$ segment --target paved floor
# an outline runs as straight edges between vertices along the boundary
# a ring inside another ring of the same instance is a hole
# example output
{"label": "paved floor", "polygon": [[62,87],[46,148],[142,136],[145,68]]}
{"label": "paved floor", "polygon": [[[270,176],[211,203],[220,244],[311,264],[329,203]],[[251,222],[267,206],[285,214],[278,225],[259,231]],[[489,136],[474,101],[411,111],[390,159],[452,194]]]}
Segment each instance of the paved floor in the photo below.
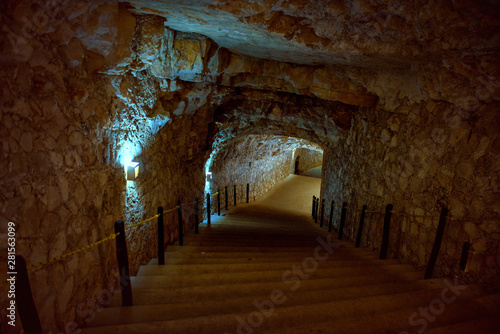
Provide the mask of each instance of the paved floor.
{"label": "paved floor", "polygon": [[321,180],[317,178],[291,174],[279,185],[267,193],[254,204],[258,206],[258,210],[287,212],[290,215],[294,215],[310,217],[312,202],[312,195],[319,196],[320,192]]}
{"label": "paved floor", "polygon": [[301,176],[305,176],[317,178],[321,178],[322,166],[317,166],[319,167],[312,168],[300,174]]}

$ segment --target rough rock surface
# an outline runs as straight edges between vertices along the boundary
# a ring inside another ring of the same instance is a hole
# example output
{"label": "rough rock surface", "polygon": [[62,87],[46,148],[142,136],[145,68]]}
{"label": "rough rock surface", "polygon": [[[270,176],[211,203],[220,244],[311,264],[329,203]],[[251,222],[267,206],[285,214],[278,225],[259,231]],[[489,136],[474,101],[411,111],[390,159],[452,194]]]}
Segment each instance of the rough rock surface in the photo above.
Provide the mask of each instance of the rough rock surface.
{"label": "rough rock surface", "polygon": [[[491,113],[492,106],[483,105],[473,118],[458,113],[447,103],[430,101],[425,104],[416,105],[409,113],[390,113],[380,110],[362,110],[356,115],[349,135],[338,143],[337,148],[325,150],[322,184],[322,198],[339,202],[345,201],[352,207],[359,209],[366,203],[368,210],[385,211],[386,204],[393,203],[395,212],[392,219],[389,254],[425,269],[433,245],[441,207],[449,208],[449,216],[439,256],[435,276],[458,275],[466,282],[480,282],[493,289],[499,285],[500,250],[499,209],[500,194],[498,187],[500,153],[497,146],[500,138],[497,129],[500,124],[498,113]],[[364,245],[379,251],[382,238],[383,214],[374,213],[368,215],[366,228],[363,233]],[[349,238],[355,238],[359,221],[359,212],[350,210],[348,214],[348,223],[345,231]],[[471,256],[464,273],[458,266],[464,241],[472,245]],[[339,209],[333,218],[338,227],[340,214]]]}
{"label": "rough rock surface", "polygon": [[[91,1],[37,1],[19,0],[0,3],[0,24],[4,33],[0,36],[0,135],[2,150],[0,165],[0,240],[5,240],[8,220],[17,224],[17,251],[30,265],[85,246],[110,235],[117,219],[132,225],[155,214],[157,205],[169,210],[179,199],[188,203],[204,192],[206,164],[212,157],[221,184],[246,182],[226,169],[229,155],[236,157],[242,171],[248,162],[237,150],[250,149],[268,165],[272,159],[279,160],[283,176],[292,170],[293,161],[286,152],[298,147],[324,149],[323,197],[379,209],[391,201],[399,212],[436,215],[441,205],[447,205],[456,219],[449,223],[435,275],[459,274],[464,281],[479,282],[498,290],[500,200],[499,195],[499,125],[498,8],[493,1],[423,1],[410,6],[404,2],[354,1],[131,1],[131,5],[113,0]],[[31,284],[44,330],[56,332],[84,325],[117,291],[115,246],[110,242],[30,272]],[[423,267],[435,234],[436,220],[395,217],[391,238],[391,255]],[[155,253],[155,224],[145,224],[127,234],[132,273]],[[377,249],[380,242],[380,217],[372,217],[363,243]],[[465,274],[458,271],[456,265],[463,241],[470,241],[474,251]],[[141,174],[137,182],[126,182],[123,166],[134,158],[141,163]],[[175,217],[167,217],[166,242],[177,239]],[[284,143],[265,136],[289,136],[307,141]],[[270,182],[253,175],[258,195]],[[185,207],[186,227],[192,225],[191,208]],[[0,287],[2,306],[6,300],[6,286]],[[253,150],[259,142],[268,152]]]}

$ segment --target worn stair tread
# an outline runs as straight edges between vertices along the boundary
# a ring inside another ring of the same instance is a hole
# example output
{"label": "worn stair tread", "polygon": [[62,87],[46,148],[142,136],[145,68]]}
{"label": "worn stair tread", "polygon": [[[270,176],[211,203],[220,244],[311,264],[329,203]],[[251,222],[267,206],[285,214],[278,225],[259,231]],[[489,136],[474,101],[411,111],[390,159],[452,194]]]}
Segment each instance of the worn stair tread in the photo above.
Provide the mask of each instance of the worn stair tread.
{"label": "worn stair tread", "polygon": [[[191,332],[204,333],[214,333],[227,331],[238,327],[237,317],[246,318],[248,314],[257,310],[255,304],[243,305],[246,311],[240,312],[213,314],[209,312],[222,311],[226,308],[222,305],[218,306],[216,302],[210,301],[206,303],[192,303],[183,307],[169,305],[139,306],[124,308],[105,309],[100,315],[109,325],[109,321],[116,321],[117,326],[92,327],[92,333],[100,333],[103,328],[111,333],[115,330],[119,330],[123,333],[130,333],[142,329],[144,333],[155,333],[159,330],[171,333],[187,333]],[[396,310],[402,307],[419,306],[438,295],[443,288],[439,288],[392,294],[310,304],[274,307],[273,316],[265,319],[267,329],[277,329],[285,326],[296,326],[300,324],[312,324],[328,320],[360,317],[364,315],[381,314]],[[476,293],[472,287],[461,293],[460,299],[470,298]],[[190,316],[199,312],[210,315]],[[324,312],[327,310],[335,310],[335,312]],[[92,325],[98,324],[98,318]],[[198,331],[192,331],[195,327]]]}
{"label": "worn stair tread", "polygon": [[[350,280],[354,278],[360,278],[364,282],[376,282],[381,280],[394,281],[413,281],[423,279],[423,273],[416,271],[411,271],[407,272],[402,272],[397,274],[389,275],[386,273],[372,274],[368,276],[363,274],[322,278],[313,276],[301,282],[304,284],[321,284],[324,282],[332,282],[328,284],[333,284],[338,281],[343,281]],[[131,277],[131,283],[133,288],[171,288],[172,285],[167,282],[164,276],[138,276],[134,277]],[[277,278],[280,282],[279,277],[271,277],[270,281],[257,282],[251,281],[239,282],[231,281],[227,283],[222,282],[214,283],[220,285],[233,285],[269,283],[276,283]],[[214,286],[207,282],[200,282],[203,284],[197,284],[193,281],[175,287],[179,289],[199,286],[200,287],[205,287]]]}
{"label": "worn stair tread", "polygon": [[495,316],[479,318],[450,325],[435,328],[427,329],[424,333],[433,334],[498,334],[500,331],[500,317],[497,313]]}
{"label": "worn stair tread", "polygon": [[[194,275],[180,275],[164,276],[160,275],[154,276],[137,276],[130,278],[134,281],[143,280],[149,280],[149,284],[154,284],[154,286],[173,287],[181,287],[197,285],[225,284],[234,283],[280,281],[287,270],[275,270],[273,271],[238,272],[220,273],[213,273]],[[309,274],[309,279],[314,278],[327,278],[366,275],[382,274],[389,275],[397,275],[406,272],[415,272],[416,270],[413,266],[401,264],[390,264],[386,265],[376,265],[356,267],[322,268],[318,268]],[[292,269],[287,271],[292,273]],[[291,274],[286,276],[292,276]]]}
{"label": "worn stair tread", "polygon": [[[147,288],[133,288],[134,305],[173,304],[175,303],[216,300],[223,300],[248,296],[262,296],[268,294],[275,289],[279,288],[284,290],[290,287],[291,283],[286,283],[266,282],[268,283],[236,284],[192,287],[175,289]],[[310,293],[318,291],[332,300],[337,299],[344,299],[385,293],[398,291],[400,292],[407,291],[420,290],[426,288],[432,288],[443,287],[443,281],[438,279],[407,281],[390,281],[384,276],[378,276],[370,280],[363,276],[349,278],[310,280],[302,281],[297,292],[302,293]],[[121,299],[118,295],[108,307],[117,307],[121,305]]]}
{"label": "worn stair tread", "polygon": [[[301,253],[308,256],[312,256],[317,247],[321,248],[321,253],[325,252],[324,248],[317,244],[302,247],[278,246],[271,247],[269,246],[248,246],[228,245],[214,245],[192,244],[186,244],[183,246],[173,245],[166,247],[166,254],[178,252],[182,253],[199,252],[219,252],[226,253],[230,252],[235,254],[242,253],[253,253],[251,252],[260,253]],[[332,255],[337,254],[353,252],[357,254],[375,254],[370,250],[365,248],[357,249],[352,248],[341,245],[340,247],[332,246]]]}
{"label": "worn stair tread", "polygon": [[[264,256],[255,256],[255,254],[249,254],[244,257],[230,257],[224,258],[208,256],[199,257],[197,256],[189,258],[181,257],[169,257],[165,258],[165,264],[174,264],[179,265],[220,263],[220,264],[237,263],[245,263],[274,262],[293,262],[295,261],[302,262],[305,257],[290,257],[282,258],[284,257]],[[345,259],[359,260],[368,259],[376,259],[376,257],[366,255],[368,256],[346,256]],[[159,262],[155,259],[148,262],[153,265]],[[333,258],[325,261],[333,261],[337,260]]]}
{"label": "worn stair tread", "polygon": [[[271,291],[279,285],[285,283],[276,281],[255,283],[238,283],[232,282],[228,284],[206,285],[171,288],[167,287],[162,287],[160,282],[156,287],[151,287],[148,279],[133,279],[131,283],[133,291],[140,290],[156,291],[160,294],[165,291],[167,297],[178,300],[198,294],[201,300],[205,296],[210,296],[216,294],[224,295],[227,294],[239,295],[243,291],[255,291],[256,294],[262,291]],[[345,277],[309,279],[301,281],[300,290],[313,290],[343,288],[357,285],[361,286],[386,283],[411,282],[417,281],[423,278],[423,274],[419,272],[411,272],[389,277],[384,274],[365,276],[366,275]]]}
{"label": "worn stair tread", "polygon": [[[171,276],[172,275],[190,275],[214,273],[245,272],[287,270],[301,262],[297,261],[292,261],[288,262],[268,263],[255,263],[211,264],[196,264],[174,265],[149,265],[141,266],[136,276],[161,275]],[[340,259],[337,261],[318,261],[318,267],[325,268],[356,267],[368,265],[371,266],[376,265],[401,264],[398,260],[393,259],[389,260],[344,260]]]}
{"label": "worn stair tread", "polygon": [[[487,306],[476,302],[475,298],[462,298],[456,299],[448,303],[443,302],[444,310],[436,309],[436,315],[430,311],[429,306],[434,300],[441,300],[441,293],[438,293],[434,298],[417,307],[404,307],[398,310],[382,314],[377,314],[358,318],[356,322],[351,319],[344,319],[308,325],[304,325],[293,327],[283,328],[276,330],[266,331],[267,334],[302,334],[327,333],[334,327],[336,334],[368,333],[373,334],[398,333],[415,333],[419,332],[442,334],[454,333],[468,322],[479,325],[483,321],[489,323],[486,328],[490,328],[495,322],[490,320],[500,313],[500,310],[495,310]],[[470,331],[473,326],[465,326],[469,331],[458,331],[458,333],[483,333],[479,331]],[[455,296],[453,292],[447,291],[444,296],[450,299]],[[425,310],[429,310],[429,313],[419,313],[421,307]],[[497,316],[496,319],[500,320]]]}
{"label": "worn stair tread", "polygon": [[[190,256],[180,256],[177,254],[173,256],[169,256],[165,258],[165,265],[174,264],[178,265],[201,264],[219,264],[242,263],[269,263],[273,262],[276,263],[284,261],[285,262],[290,262],[303,261],[304,257],[291,256],[279,257],[268,255],[262,255],[256,256],[255,253],[243,254],[244,256],[223,257],[222,253],[216,254],[207,253],[201,254],[193,254]],[[354,255],[344,256],[344,259],[360,260],[361,259],[376,259],[377,257],[373,255],[359,256]],[[148,264],[154,265],[158,264],[156,257],[148,262]],[[325,261],[337,261],[337,258],[330,258]]]}

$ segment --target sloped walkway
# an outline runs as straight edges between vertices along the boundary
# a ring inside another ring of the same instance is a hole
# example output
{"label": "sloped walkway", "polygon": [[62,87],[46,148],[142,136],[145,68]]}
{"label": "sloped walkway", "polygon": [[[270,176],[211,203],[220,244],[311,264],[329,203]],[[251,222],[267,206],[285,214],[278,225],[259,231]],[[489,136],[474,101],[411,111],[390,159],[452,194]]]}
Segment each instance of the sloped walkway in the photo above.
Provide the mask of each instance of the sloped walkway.
{"label": "sloped walkway", "polygon": [[401,264],[396,260],[379,260],[374,253],[366,249],[355,248],[351,242],[335,240],[313,223],[309,213],[313,194],[319,194],[319,179],[293,175],[259,202],[239,205],[223,216],[212,216],[212,226],[201,225],[199,235],[191,233],[185,237],[184,246],[167,246],[165,266],[158,266],[155,258],[141,268],[137,276],[132,279],[134,307],[120,307],[120,297],[110,307],[100,312],[89,328],[81,332],[86,334],[131,333],[329,333],[413,333],[425,329],[427,333],[496,333],[499,325],[500,299],[498,295],[487,295],[477,285],[453,286],[453,281],[440,279],[423,280],[423,274],[410,265]]}
{"label": "sloped walkway", "polygon": [[318,166],[310,169],[298,175],[302,176],[306,176],[310,177],[321,178],[322,168],[322,166]]}

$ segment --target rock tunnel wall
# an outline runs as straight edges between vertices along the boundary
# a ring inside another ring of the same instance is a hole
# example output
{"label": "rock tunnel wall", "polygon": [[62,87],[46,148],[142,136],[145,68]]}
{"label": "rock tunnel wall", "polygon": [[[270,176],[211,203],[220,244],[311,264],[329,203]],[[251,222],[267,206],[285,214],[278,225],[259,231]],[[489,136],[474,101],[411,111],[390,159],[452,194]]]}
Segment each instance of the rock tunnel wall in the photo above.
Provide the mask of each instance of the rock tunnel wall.
{"label": "rock tunnel wall", "polygon": [[[250,186],[249,200],[253,201],[271,189],[294,171],[291,169],[292,161],[292,151],[291,147],[295,141],[279,136],[253,135],[249,135],[237,139],[225,147],[219,153],[213,160],[211,170],[213,174],[213,180],[210,185],[211,193],[217,192],[217,189],[221,189],[221,210],[224,206],[224,187],[228,185],[228,204],[232,205],[234,198],[232,187],[236,185],[237,187],[244,186],[249,182]],[[246,202],[246,188],[237,189],[237,203]],[[287,140],[292,141],[288,146],[282,142]]]}
{"label": "rock tunnel wall", "polygon": [[[497,129],[500,123],[498,113],[492,112],[493,105],[483,105],[475,112],[465,112],[446,103],[431,101],[409,107],[402,106],[391,112],[379,109],[373,110],[363,110],[356,114],[349,135],[330,149],[326,150],[323,168],[322,195],[327,201],[334,200],[339,204],[345,200],[349,207],[361,208],[365,203],[369,210],[385,210],[386,203],[394,204],[394,211],[410,215],[394,214],[391,223],[389,253],[391,257],[415,264],[421,269],[425,269],[433,244],[442,205],[449,208],[452,218],[448,220],[434,275],[440,277],[447,275],[457,275],[465,282],[480,282],[487,286],[498,286],[500,259],[499,245],[500,239],[500,205],[499,183],[500,139]],[[361,245],[379,251],[382,238],[383,214],[368,213]],[[350,210],[345,232],[350,239],[356,238],[359,221],[359,212]],[[473,248],[465,273],[458,268],[463,242],[470,242]],[[338,226],[341,208],[336,208],[334,212],[334,223]]]}
{"label": "rock tunnel wall", "polygon": [[295,172],[295,161],[299,158],[298,173],[302,173],[312,168],[322,165],[323,161],[323,152],[313,150],[304,148],[299,148],[295,150],[294,157],[294,162],[292,168]]}
{"label": "rock tunnel wall", "polygon": [[[117,4],[102,2],[80,3],[72,2],[45,4],[47,8],[25,3],[6,9],[10,32],[3,35],[0,73],[1,93],[0,132],[2,147],[2,158],[0,164],[0,238],[2,246],[7,243],[7,224],[10,220],[16,224],[16,254],[24,256],[29,266],[81,248],[108,237],[114,230],[114,222],[122,219],[128,226],[156,214],[156,207],[161,204],[167,209],[176,206],[177,199],[190,203],[196,195],[202,195],[204,183],[203,166],[206,159],[207,114],[202,111],[195,118],[156,116],[147,117],[142,107],[150,102],[140,96],[131,105],[122,92],[133,94],[131,82],[141,77],[128,80],[126,75],[104,75],[98,71],[113,64],[118,69],[117,60],[130,55],[130,45],[135,32],[136,18],[129,13],[117,10]],[[93,319],[98,310],[109,303],[114,294],[120,299],[114,239],[93,248],[43,266],[28,269],[32,290],[44,332],[71,332]],[[147,224],[127,231],[131,274],[136,273],[139,266],[156,256],[156,225]],[[141,162],[141,173],[136,182],[126,182],[123,163],[134,158]],[[172,242],[177,236],[177,220],[166,216],[165,241]],[[23,31],[35,14],[48,20],[41,22],[38,30],[27,36]],[[9,333],[11,329],[4,321],[6,308],[1,307],[2,333]],[[7,305],[7,286],[1,285],[1,306]],[[185,225],[192,225],[192,210],[184,208]],[[0,262],[7,263],[7,252],[1,251]],[[1,275],[3,283],[6,279],[4,271]],[[188,129],[199,128],[196,133]]]}

